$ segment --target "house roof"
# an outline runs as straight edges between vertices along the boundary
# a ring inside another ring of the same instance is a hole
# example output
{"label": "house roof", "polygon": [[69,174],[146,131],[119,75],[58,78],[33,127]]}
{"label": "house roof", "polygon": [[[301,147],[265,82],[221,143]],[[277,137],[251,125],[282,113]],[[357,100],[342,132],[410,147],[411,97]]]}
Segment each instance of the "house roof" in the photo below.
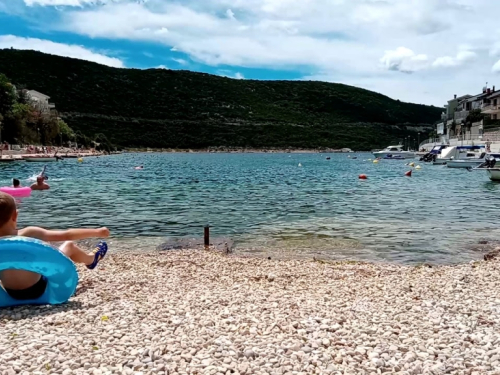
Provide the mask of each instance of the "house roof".
{"label": "house roof", "polygon": [[457,100],[459,102],[465,99],[467,99],[471,97],[471,95],[467,94],[450,100],[447,102],[453,102],[451,101]]}
{"label": "house roof", "polygon": [[47,99],[51,98],[50,97],[35,90],[27,90],[28,94],[37,96]]}
{"label": "house roof", "polygon": [[495,91],[495,92],[488,96],[488,99],[494,98],[500,96],[500,89],[499,91]]}

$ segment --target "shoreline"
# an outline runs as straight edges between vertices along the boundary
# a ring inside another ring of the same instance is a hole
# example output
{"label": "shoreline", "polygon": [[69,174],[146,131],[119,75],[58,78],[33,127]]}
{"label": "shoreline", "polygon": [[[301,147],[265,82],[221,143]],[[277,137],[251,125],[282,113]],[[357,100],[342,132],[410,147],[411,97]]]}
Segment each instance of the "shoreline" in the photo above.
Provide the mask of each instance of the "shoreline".
{"label": "shoreline", "polygon": [[483,261],[451,266],[423,267],[348,262],[328,263],[309,260],[271,260],[228,255],[208,250],[183,250],[179,251],[154,251],[138,254],[111,252],[93,272],[79,266],[80,281],[76,294],[66,305],[22,307],[0,310],[0,325],[4,334],[0,336],[0,371],[68,374],[161,374],[187,373],[210,374],[253,374],[422,373],[493,374],[500,365],[500,271],[500,260]]}
{"label": "shoreline", "polygon": [[346,154],[360,152],[371,152],[369,151],[344,151],[333,149],[326,149],[322,148],[318,149],[280,148],[251,148],[229,147],[209,147],[211,148],[195,149],[186,149],[164,148],[130,148],[126,149],[125,153],[344,153]]}

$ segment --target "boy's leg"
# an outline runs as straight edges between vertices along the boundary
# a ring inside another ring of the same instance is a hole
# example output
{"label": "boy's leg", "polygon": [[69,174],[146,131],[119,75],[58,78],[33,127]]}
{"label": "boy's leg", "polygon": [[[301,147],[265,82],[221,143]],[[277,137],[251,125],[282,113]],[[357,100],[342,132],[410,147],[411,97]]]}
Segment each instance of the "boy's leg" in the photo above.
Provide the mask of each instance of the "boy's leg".
{"label": "boy's leg", "polygon": [[91,264],[94,260],[94,253],[88,254],[82,249],[77,246],[74,242],[70,241],[65,241],[58,249],[70,258],[73,262],[78,263],[82,263],[87,265]]}
{"label": "boy's leg", "polygon": [[106,242],[102,241],[96,246],[92,252],[88,254],[71,241],[68,241],[63,243],[59,249],[75,263],[82,263],[86,265],[90,269],[94,269],[98,264],[101,259],[106,255],[108,248]]}

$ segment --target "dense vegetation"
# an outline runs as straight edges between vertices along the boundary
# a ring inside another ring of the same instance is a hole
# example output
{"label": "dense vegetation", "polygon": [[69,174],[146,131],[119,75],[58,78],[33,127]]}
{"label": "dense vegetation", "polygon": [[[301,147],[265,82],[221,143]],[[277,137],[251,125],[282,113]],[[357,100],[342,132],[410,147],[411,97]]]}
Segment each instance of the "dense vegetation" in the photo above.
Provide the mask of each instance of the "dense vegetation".
{"label": "dense vegetation", "polygon": [[2,133],[2,140],[12,143],[29,144],[60,145],[64,142],[72,141],[76,135],[70,127],[54,113],[47,111],[43,111],[29,96],[24,89],[17,88],[9,81],[5,75],[0,74],[0,122]]}
{"label": "dense vegetation", "polygon": [[29,51],[0,50],[0,71],[8,76],[16,86],[22,85],[50,96],[61,116],[74,130],[92,138],[99,134],[117,145],[129,147],[201,148],[210,146],[263,147],[320,147],[364,149],[383,147],[409,136],[416,140],[418,130],[423,140],[432,129],[431,125],[440,117],[441,108],[400,102],[370,91],[345,85],[319,82],[237,80],[200,73],[159,69],[140,70],[111,68],[90,62]]}

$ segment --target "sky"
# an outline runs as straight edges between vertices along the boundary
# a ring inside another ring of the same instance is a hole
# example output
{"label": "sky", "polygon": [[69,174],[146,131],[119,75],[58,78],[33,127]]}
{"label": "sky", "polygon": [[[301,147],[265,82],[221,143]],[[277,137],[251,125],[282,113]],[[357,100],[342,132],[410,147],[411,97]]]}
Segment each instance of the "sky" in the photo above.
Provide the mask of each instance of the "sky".
{"label": "sky", "polygon": [[240,79],[291,80],[316,80],[347,84],[375,91],[402,101],[442,106],[455,95],[478,94],[487,82],[500,88],[500,1],[494,0],[0,0],[0,48],[29,49],[87,60],[119,68],[158,68],[199,71]]}

